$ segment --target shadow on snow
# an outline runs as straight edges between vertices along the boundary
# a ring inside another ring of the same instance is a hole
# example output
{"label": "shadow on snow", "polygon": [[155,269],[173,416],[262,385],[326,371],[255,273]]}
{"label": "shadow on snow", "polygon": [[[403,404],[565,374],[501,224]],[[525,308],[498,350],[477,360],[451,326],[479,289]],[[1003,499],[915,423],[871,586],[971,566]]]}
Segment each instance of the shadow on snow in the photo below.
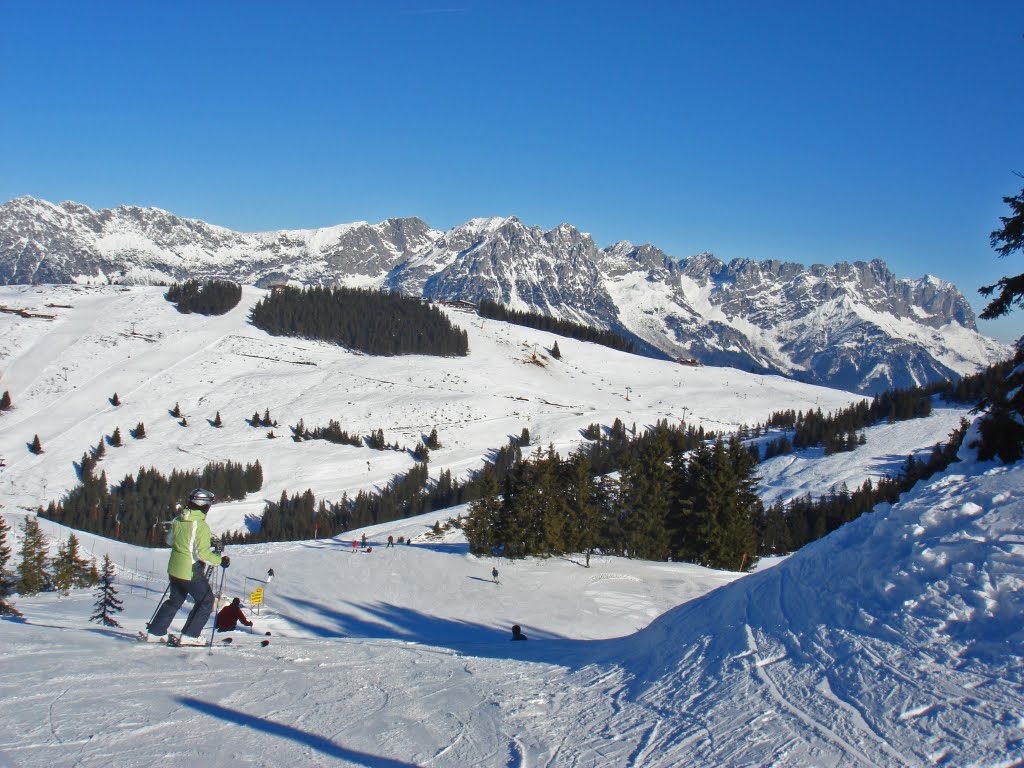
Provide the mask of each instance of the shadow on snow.
{"label": "shadow on snow", "polygon": [[288,739],[333,758],[349,761],[353,763],[371,768],[415,768],[415,764],[365,753],[343,747],[328,739],[318,735],[260,717],[250,715],[190,697],[177,697],[177,701],[183,705],[210,716],[279,738]]}

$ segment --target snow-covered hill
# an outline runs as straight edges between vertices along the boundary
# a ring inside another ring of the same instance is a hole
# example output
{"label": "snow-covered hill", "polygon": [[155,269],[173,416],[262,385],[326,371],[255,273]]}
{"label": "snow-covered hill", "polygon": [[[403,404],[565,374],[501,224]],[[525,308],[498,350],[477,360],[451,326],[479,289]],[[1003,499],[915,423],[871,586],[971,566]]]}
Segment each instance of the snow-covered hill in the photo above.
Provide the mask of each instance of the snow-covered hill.
{"label": "snow-covered hill", "polygon": [[879,260],[827,265],[736,260],[726,264],[706,253],[679,260],[652,246],[620,242],[600,249],[590,236],[567,223],[548,231],[511,217],[476,218],[443,233],[414,218],[338,225],[314,230],[240,233],[159,210],[126,206],[95,211],[74,202],[54,204],[24,196],[0,206],[0,283],[155,284],[189,278],[222,278],[260,287],[283,281],[385,288],[437,299],[495,300],[511,306],[621,332],[650,354],[699,359],[708,364],[783,375],[838,388],[871,393],[970,373],[1011,355],[1007,346],[978,334],[972,309],[956,287],[928,275],[916,280],[898,278]]}
{"label": "snow-covered hill", "polygon": [[[166,550],[142,549],[81,533],[82,547],[91,556],[110,555],[118,569],[122,630],[89,624],[94,592],[16,598],[25,621],[0,621],[0,766],[266,765],[413,766],[584,766],[652,768],[699,766],[1013,766],[1024,760],[1024,600],[1024,465],[977,464],[965,449],[962,463],[789,558],[764,562],[748,577],[693,566],[596,556],[588,569],[574,557],[508,561],[472,556],[458,528],[433,537],[430,527],[466,511],[454,509],[318,540],[232,547],[223,593],[247,599],[257,586],[266,594],[254,629],[273,633],[266,649],[247,633],[212,652],[140,645],[130,638],[150,618],[165,586]],[[216,530],[237,529],[270,498],[310,487],[322,499],[383,483],[412,464],[408,455],[286,439],[286,425],[303,418],[308,426],[334,418],[355,431],[383,428],[388,439],[410,444],[436,427],[443,447],[432,452],[431,471],[468,472],[525,425],[538,445],[569,451],[586,425],[620,418],[641,428],[665,417],[727,430],[785,408],[834,410],[857,399],[850,394],[727,369],[684,367],[559,338],[561,361],[545,354],[555,336],[445,310],[471,336],[468,358],[371,358],[318,342],[270,337],[246,324],[247,309],[263,292],[246,288],[241,306],[223,317],[180,316],[155,287],[19,286],[0,288],[0,305],[53,319],[0,312],[0,390],[10,391],[15,408],[0,416],[0,511],[17,534],[27,511],[75,483],[72,463],[106,434],[144,422],[148,437],[108,450],[100,466],[113,480],[144,465],[167,470],[222,460],[262,461],[267,487],[243,502],[215,505],[209,520]],[[966,410],[942,407],[928,419],[870,428],[857,451],[823,459],[810,451],[763,464],[763,497],[773,500],[860,482],[945,438]],[[270,440],[243,420],[268,407],[284,439]],[[42,520],[53,550],[70,531]],[[177,401],[190,418],[185,428],[167,414]],[[373,552],[352,551],[351,541],[366,533]],[[511,624],[521,624],[530,641],[509,642]],[[26,449],[36,433],[45,451],[37,457]],[[414,542],[386,548],[387,535]],[[226,426],[210,425],[218,410]]]}
{"label": "snow-covered hill", "polygon": [[[331,501],[385,484],[414,465],[411,454],[335,445],[324,441],[292,442],[289,427],[302,419],[309,429],[336,419],[347,431],[365,435],[382,428],[386,439],[410,448],[436,428],[442,448],[431,452],[432,476],[447,468],[458,478],[481,466],[485,456],[528,428],[534,446],[553,446],[564,455],[582,441],[581,431],[594,422],[607,426],[617,418],[641,430],[664,418],[677,425],[681,420],[716,431],[764,421],[773,410],[843,407],[860,398],[849,393],[723,368],[690,368],[446,309],[449,318],[469,334],[470,355],[463,358],[365,356],[322,342],[271,336],[247,323],[249,308],[266,292],[246,287],[241,304],[224,316],[181,315],[154,287],[0,286],[0,305],[53,316],[53,320],[0,312],[0,392],[9,390],[15,409],[0,417],[0,505],[37,507],[79,483],[73,464],[119,426],[125,445],[107,450],[97,469],[114,482],[142,467],[198,469],[213,461],[261,462],[266,480],[262,494],[232,505],[231,529],[262,512],[264,502],[313,488],[319,499]],[[250,427],[246,420],[267,410],[279,424],[276,441],[267,439],[268,429]],[[147,438],[133,441],[127,432],[142,421]],[[186,428],[169,414],[177,402],[188,419]],[[38,434],[44,452],[37,457],[26,448]],[[561,360],[546,354],[557,338]],[[219,411],[224,428],[210,425]],[[115,392],[122,405],[110,405]]]}
{"label": "snow-covered hill", "polygon": [[[458,530],[431,539],[432,515],[365,530],[373,552],[354,552],[344,539],[233,547],[224,590],[229,597],[264,587],[265,605],[254,617],[256,635],[241,634],[231,648],[187,650],[136,644],[130,637],[152,614],[163,589],[166,550],[143,550],[85,535],[82,544],[93,554],[109,553],[120,567],[123,630],[88,623],[94,597],[88,590],[63,599],[52,594],[18,600],[25,622],[0,621],[0,763],[21,767],[184,764],[188,766],[289,765],[491,767],[539,765],[665,768],[696,766],[1014,766],[1024,758],[1023,577],[1024,466],[978,465],[966,460],[908,494],[891,509],[881,508],[788,558],[742,577],[692,566],[597,557],[589,569],[570,559],[487,561],[470,556]],[[879,455],[870,440],[857,451],[867,466]],[[509,642],[511,624],[520,623],[530,640]],[[388,534],[413,538],[411,545],[383,546]],[[43,522],[55,541],[68,533]],[[257,646],[266,630],[273,632],[269,648]],[[490,582],[491,566],[498,566],[500,585]]]}

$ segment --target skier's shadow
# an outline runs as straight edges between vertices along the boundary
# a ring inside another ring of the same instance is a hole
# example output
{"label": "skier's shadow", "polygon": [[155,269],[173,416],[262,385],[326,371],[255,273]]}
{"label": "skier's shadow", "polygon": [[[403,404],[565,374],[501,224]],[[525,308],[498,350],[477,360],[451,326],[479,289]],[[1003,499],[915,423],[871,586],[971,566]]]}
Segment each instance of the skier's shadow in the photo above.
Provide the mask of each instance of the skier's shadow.
{"label": "skier's shadow", "polygon": [[322,736],[287,725],[244,713],[190,697],[181,696],[176,699],[181,704],[213,717],[279,738],[288,739],[333,758],[372,768],[416,768],[415,764],[357,751],[343,747]]}

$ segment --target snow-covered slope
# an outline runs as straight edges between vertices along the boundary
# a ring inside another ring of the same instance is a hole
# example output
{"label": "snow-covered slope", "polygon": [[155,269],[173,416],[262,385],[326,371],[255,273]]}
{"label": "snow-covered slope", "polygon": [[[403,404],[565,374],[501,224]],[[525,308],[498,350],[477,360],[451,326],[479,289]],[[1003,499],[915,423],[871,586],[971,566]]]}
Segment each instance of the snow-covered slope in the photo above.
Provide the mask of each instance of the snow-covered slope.
{"label": "snow-covered slope", "polygon": [[[1022,592],[1024,576],[1024,466],[975,465],[968,459],[916,489],[891,508],[881,508],[775,565],[744,577],[678,564],[596,558],[588,570],[570,559],[500,561],[472,558],[457,530],[431,540],[432,515],[366,530],[373,552],[352,552],[347,539],[234,547],[225,585],[228,597],[264,587],[266,604],[254,618],[257,635],[240,635],[230,649],[180,650],[135,643],[129,637],[150,617],[162,590],[166,550],[141,550],[88,536],[82,542],[93,555],[109,553],[119,566],[123,630],[90,625],[92,593],[19,599],[25,622],[0,621],[1,763],[20,766],[199,765],[476,766],[523,765],[684,768],[690,766],[1014,766],[1024,758]],[[870,441],[857,451],[866,467],[880,456]],[[509,643],[509,625],[520,623],[530,640]],[[414,538],[412,545],[384,548],[387,534]],[[55,541],[68,533],[44,522]],[[492,564],[500,568],[499,585],[489,582]],[[257,647],[267,630],[273,632],[269,648]]]}
{"label": "snow-covered slope", "polygon": [[[122,630],[90,624],[94,592],[15,598],[24,621],[0,620],[0,766],[268,765],[411,766],[586,766],[648,768],[703,766],[1013,766],[1024,760],[1024,603],[1024,465],[976,464],[967,451],[947,472],[786,559],[765,562],[749,577],[689,565],[595,557],[589,569],[574,557],[509,561],[472,557],[458,528],[432,537],[431,526],[466,511],[458,508],[319,540],[231,547],[223,594],[246,598],[259,586],[266,598],[254,623],[273,637],[240,634],[231,648],[178,650],[133,642],[164,590],[167,553],[80,534],[84,552],[117,564]],[[246,288],[241,306],[223,317],[181,316],[151,287],[20,286],[0,288],[0,304],[53,318],[0,313],[0,388],[10,392],[16,408],[0,416],[0,511],[13,528],[13,551],[26,512],[74,483],[73,462],[104,435],[144,420],[148,437],[108,451],[100,466],[113,479],[144,466],[197,467],[214,460],[261,460],[268,486],[245,501],[214,506],[209,519],[215,530],[236,529],[269,498],[311,487],[322,499],[385,482],[412,463],[407,456],[317,443],[270,440],[242,420],[266,406],[281,423],[338,421],[356,430],[382,427],[389,439],[410,442],[436,426],[444,447],[432,453],[431,470],[470,471],[490,449],[528,427],[537,444],[569,450],[589,422],[686,420],[719,430],[752,423],[782,408],[834,410],[856,399],[850,394],[727,369],[689,368],[559,338],[561,362],[544,354],[554,336],[449,311],[471,337],[468,358],[370,358],[321,343],[269,337],[246,324],[247,309],[263,292]],[[762,467],[766,500],[858,482],[943,439],[964,411],[941,407],[927,420],[872,427],[856,452],[812,462],[812,452],[776,459]],[[70,531],[42,520],[53,551]],[[167,414],[177,401],[190,417],[186,428]],[[509,643],[511,624],[521,624],[530,641]],[[373,552],[352,551],[351,541],[366,533]],[[25,445],[38,433],[46,452],[33,457]],[[219,410],[226,425],[218,430],[207,423]],[[414,541],[389,549],[387,535]]]}
{"label": "snow-covered slope", "polygon": [[1008,347],[978,334],[972,309],[956,287],[930,276],[915,280],[898,278],[879,260],[813,266],[737,259],[727,264],[706,253],[677,260],[653,246],[619,242],[602,250],[589,235],[566,223],[547,231],[512,217],[476,218],[442,233],[413,218],[346,224],[314,230],[240,233],[161,211],[128,206],[95,211],[76,203],[55,204],[26,197],[0,205],[0,283],[156,284],[188,278],[220,278],[261,286],[283,281],[385,288],[438,299],[494,300],[511,306],[624,333],[644,351],[659,356],[698,358],[706,364],[728,365],[750,371],[781,374],[833,387],[871,393],[970,373],[1011,355]]}
{"label": "snow-covered slope", "polygon": [[[265,500],[314,488],[319,499],[335,502],[362,489],[381,486],[413,465],[411,454],[335,445],[322,441],[292,442],[288,428],[302,419],[310,429],[336,419],[345,430],[364,435],[382,428],[387,441],[411,447],[436,428],[442,447],[430,453],[432,476],[447,468],[458,478],[481,465],[485,455],[528,428],[534,445],[566,453],[582,441],[581,431],[594,422],[609,426],[616,418],[641,430],[663,418],[723,431],[765,420],[773,410],[844,407],[859,398],[848,393],[724,368],[690,368],[446,309],[450,319],[469,333],[470,354],[463,358],[426,357],[383,358],[351,353],[329,343],[269,336],[247,323],[249,308],[266,292],[246,287],[241,304],[224,316],[181,315],[155,287],[0,286],[0,305],[53,316],[53,320],[0,312],[0,392],[8,390],[16,408],[0,417],[0,504],[37,507],[78,483],[74,463],[118,426],[126,444],[108,449],[98,468],[114,482],[145,465],[165,471],[201,467],[212,461],[262,462],[266,482],[262,494],[227,506],[235,511],[230,528],[244,527],[247,516],[261,514]],[[245,420],[267,409],[279,423],[276,440],[267,439],[268,429],[253,429]],[[133,441],[127,432],[142,421],[148,437]],[[188,419],[186,428],[169,415],[177,402]],[[36,457],[26,448],[37,434],[45,451]],[[561,361],[546,354],[557,338]],[[210,425],[219,411],[224,428]],[[109,403],[115,391],[122,405]]]}

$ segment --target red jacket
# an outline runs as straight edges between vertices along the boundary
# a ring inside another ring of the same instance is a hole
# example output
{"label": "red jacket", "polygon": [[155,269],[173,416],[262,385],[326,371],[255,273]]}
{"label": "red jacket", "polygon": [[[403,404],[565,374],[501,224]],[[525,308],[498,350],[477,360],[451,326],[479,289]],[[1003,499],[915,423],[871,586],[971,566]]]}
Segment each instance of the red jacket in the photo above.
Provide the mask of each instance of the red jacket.
{"label": "red jacket", "polygon": [[222,632],[231,631],[235,629],[239,621],[248,626],[253,626],[252,622],[246,618],[239,604],[239,599],[235,598],[233,602],[219,611],[216,622],[218,631]]}

